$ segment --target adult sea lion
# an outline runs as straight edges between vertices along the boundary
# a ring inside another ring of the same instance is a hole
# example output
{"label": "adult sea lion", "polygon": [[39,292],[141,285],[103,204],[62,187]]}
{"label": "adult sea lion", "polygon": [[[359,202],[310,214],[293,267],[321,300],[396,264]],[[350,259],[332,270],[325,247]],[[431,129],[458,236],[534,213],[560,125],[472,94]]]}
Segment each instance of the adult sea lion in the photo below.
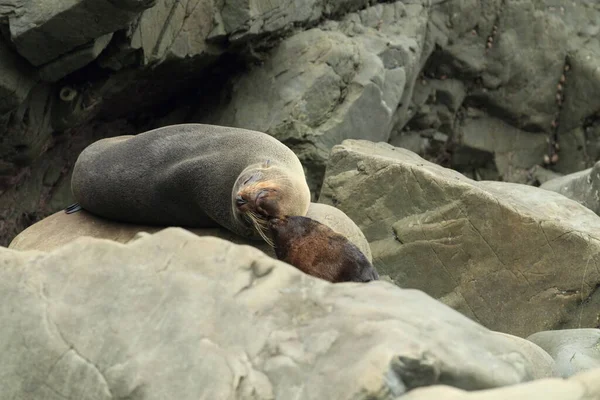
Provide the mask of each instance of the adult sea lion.
{"label": "adult sea lion", "polygon": [[76,161],[71,182],[73,195],[78,204],[68,208],[67,212],[74,212],[80,207],[92,213],[112,220],[140,224],[202,228],[220,225],[235,233],[245,237],[258,238],[257,233],[265,239],[264,232],[268,218],[286,215],[305,215],[310,204],[310,193],[301,163],[293,151],[276,139],[264,133],[250,130],[202,124],[182,124],[163,127],[138,134],[99,140],[84,149]]}
{"label": "adult sea lion", "polygon": [[280,218],[271,218],[268,224],[277,258],[292,265],[306,273],[334,283],[351,281],[356,282],[367,282],[380,279],[378,273],[359,248],[344,236],[336,232],[324,224],[303,216],[285,216]]}

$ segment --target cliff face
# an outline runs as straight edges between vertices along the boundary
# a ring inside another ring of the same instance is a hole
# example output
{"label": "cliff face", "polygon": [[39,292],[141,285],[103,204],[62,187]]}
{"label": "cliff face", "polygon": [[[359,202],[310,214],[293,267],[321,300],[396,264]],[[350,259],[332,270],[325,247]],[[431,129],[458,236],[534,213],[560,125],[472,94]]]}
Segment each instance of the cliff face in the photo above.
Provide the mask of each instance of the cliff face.
{"label": "cliff face", "polygon": [[553,175],[549,170],[564,174],[591,167],[599,157],[600,115],[600,42],[600,5],[591,0],[565,3],[557,0],[372,1],[354,0],[249,1],[245,0],[84,0],[64,2],[12,0],[0,6],[0,244],[6,245],[21,229],[70,203],[70,170],[79,152],[88,144],[103,137],[136,133],[169,123],[200,122],[243,127],[271,133],[292,148],[304,163],[316,199],[331,148],[345,139],[381,141],[413,150],[427,159],[455,169],[474,179],[494,179],[538,185]]}

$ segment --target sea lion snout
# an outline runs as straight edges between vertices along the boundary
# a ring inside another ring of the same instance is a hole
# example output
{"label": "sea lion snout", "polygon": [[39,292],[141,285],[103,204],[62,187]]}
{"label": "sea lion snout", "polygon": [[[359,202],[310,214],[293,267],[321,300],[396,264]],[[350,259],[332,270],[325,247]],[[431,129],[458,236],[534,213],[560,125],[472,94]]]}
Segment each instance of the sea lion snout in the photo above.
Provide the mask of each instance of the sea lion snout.
{"label": "sea lion snout", "polygon": [[260,190],[256,196],[255,202],[256,210],[262,215],[268,218],[277,217],[281,216],[278,191],[272,188],[266,188]]}

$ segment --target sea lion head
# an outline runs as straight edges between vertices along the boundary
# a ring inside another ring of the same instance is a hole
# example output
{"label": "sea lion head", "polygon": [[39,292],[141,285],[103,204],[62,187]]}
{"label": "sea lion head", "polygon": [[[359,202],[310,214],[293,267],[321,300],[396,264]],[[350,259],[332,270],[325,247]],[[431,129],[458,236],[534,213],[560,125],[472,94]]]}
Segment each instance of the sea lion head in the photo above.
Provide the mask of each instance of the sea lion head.
{"label": "sea lion head", "polygon": [[288,169],[275,165],[268,160],[263,163],[249,166],[239,175],[233,187],[232,194],[232,204],[234,217],[246,225],[254,228],[267,243],[272,244],[264,234],[267,229],[268,219],[282,217],[288,215],[305,215],[310,204],[310,193],[306,188],[304,177],[297,180],[291,175]]}
{"label": "sea lion head", "polygon": [[380,279],[377,271],[362,252],[350,240],[323,224],[310,218],[301,216],[285,216],[280,218],[271,218],[268,223],[277,258],[292,265],[307,274],[332,282],[367,282]]}

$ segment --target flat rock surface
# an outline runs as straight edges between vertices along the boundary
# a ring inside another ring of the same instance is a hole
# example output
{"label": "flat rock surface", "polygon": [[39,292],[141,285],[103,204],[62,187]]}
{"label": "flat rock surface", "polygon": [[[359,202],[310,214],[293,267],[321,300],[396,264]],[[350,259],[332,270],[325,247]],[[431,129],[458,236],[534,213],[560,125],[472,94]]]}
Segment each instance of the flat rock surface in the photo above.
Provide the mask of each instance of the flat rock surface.
{"label": "flat rock surface", "polygon": [[506,400],[510,399],[537,400],[594,400],[600,398],[600,368],[573,376],[568,380],[558,379],[544,379],[503,388],[470,392],[444,386],[439,386],[417,389],[400,398],[404,400]]}
{"label": "flat rock surface", "polygon": [[348,140],[333,149],[319,202],[333,204],[356,222],[370,243],[375,265],[382,274],[389,274],[400,287],[418,288],[441,300],[491,329],[522,336],[559,327],[591,327],[596,325],[600,277],[600,218],[590,210],[559,194],[526,185],[486,181],[476,182],[456,172],[426,161],[412,152],[383,143],[378,144],[359,140]]}
{"label": "flat rock surface", "polygon": [[50,253],[0,249],[0,342],[3,361],[0,365],[0,398],[89,399],[135,398],[140,399],[294,399],[394,399],[410,388],[441,383],[468,390],[491,388],[551,376],[553,365],[544,351],[535,356],[512,338],[492,332],[418,290],[404,290],[386,282],[332,284],[311,277],[252,248],[214,238],[198,237],[179,228],[170,228],[123,245],[109,240],[81,238]]}
{"label": "flat rock surface", "polygon": [[[67,214],[62,210],[27,228],[13,239],[8,247],[17,250],[27,250],[50,251],[83,236],[110,240],[122,243],[126,243],[133,239],[139,233],[154,233],[166,228],[165,226],[159,226],[141,225],[117,222],[96,216],[84,210],[71,214]],[[325,204],[311,203],[306,216],[328,226],[335,231],[345,236],[358,247],[368,259],[373,260],[370,247],[362,232],[354,222],[339,209]],[[246,244],[257,248],[275,258],[274,250],[263,241],[249,240],[234,234],[223,228],[216,227],[214,228],[185,229],[199,236],[213,236],[239,244]]]}
{"label": "flat rock surface", "polygon": [[564,377],[569,377],[579,372],[595,368],[600,369],[600,329],[569,329],[563,330],[538,332],[526,338],[541,347],[554,359],[556,363],[557,371]]}
{"label": "flat rock surface", "polygon": [[569,198],[574,200],[598,214],[600,214],[600,163],[596,163],[593,168],[586,169],[581,171],[552,179],[542,184],[541,188],[559,193]]}

